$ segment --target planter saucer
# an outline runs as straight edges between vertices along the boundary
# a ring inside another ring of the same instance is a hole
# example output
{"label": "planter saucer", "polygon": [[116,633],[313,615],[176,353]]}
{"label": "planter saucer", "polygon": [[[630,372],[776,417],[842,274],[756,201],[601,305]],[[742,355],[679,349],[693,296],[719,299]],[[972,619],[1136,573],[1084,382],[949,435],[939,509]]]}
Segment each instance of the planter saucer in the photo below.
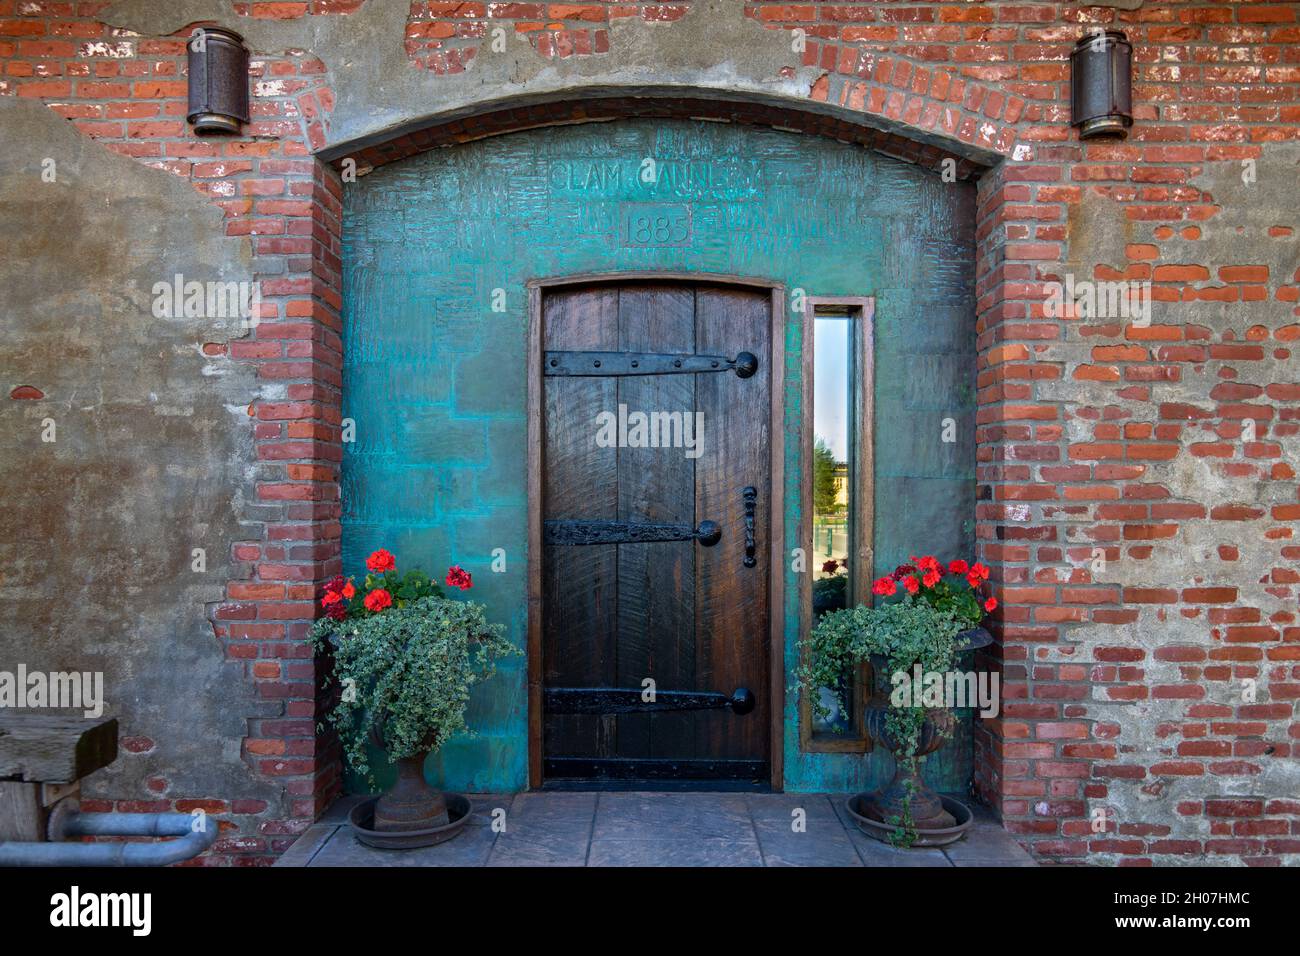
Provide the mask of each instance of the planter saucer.
{"label": "planter saucer", "polygon": [[382,849],[405,849],[432,846],[453,838],[462,832],[471,815],[471,805],[469,799],[463,795],[448,792],[444,794],[450,822],[443,826],[419,830],[396,831],[392,830],[380,831],[372,829],[375,806],[379,798],[373,797],[355,805],[348,816],[350,826],[357,839],[365,845]]}
{"label": "planter saucer", "polygon": [[[914,847],[933,847],[949,845],[961,839],[973,823],[973,813],[965,804],[947,796],[938,795],[943,807],[957,822],[955,826],[939,829],[918,829]],[[897,828],[891,824],[879,822],[864,814],[862,803],[869,794],[859,793],[848,798],[845,806],[860,830],[883,843],[891,843],[890,837]]]}

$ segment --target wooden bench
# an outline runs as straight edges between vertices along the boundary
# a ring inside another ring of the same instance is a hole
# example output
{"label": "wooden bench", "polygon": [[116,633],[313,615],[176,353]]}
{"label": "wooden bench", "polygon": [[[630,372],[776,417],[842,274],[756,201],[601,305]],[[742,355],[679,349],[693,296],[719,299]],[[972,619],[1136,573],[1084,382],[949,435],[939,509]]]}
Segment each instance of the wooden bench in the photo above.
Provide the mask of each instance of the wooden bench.
{"label": "wooden bench", "polygon": [[49,812],[55,803],[79,793],[81,779],[113,762],[117,757],[118,726],[116,718],[87,719],[79,717],[0,709],[0,840],[46,841]]}

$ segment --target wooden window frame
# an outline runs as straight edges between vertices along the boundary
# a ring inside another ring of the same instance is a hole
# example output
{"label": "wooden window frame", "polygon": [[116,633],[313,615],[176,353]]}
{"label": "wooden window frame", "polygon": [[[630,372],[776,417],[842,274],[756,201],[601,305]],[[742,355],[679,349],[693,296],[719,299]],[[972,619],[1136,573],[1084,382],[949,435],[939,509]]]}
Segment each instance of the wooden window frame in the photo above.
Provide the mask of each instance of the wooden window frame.
{"label": "wooden window frame", "polygon": [[[871,588],[874,577],[874,297],[809,296],[805,298],[802,334],[802,372],[800,434],[802,489],[798,547],[804,548],[809,566],[800,579],[799,599],[800,640],[806,639],[811,632],[812,618],[814,483],[811,479],[814,457],[814,388],[815,322],[819,316],[842,315],[852,323],[850,380],[854,397],[849,432],[852,440],[850,475],[851,541],[856,555],[849,568],[848,606],[873,603]],[[801,751],[813,753],[868,753],[873,745],[865,726],[865,710],[873,680],[872,667],[864,662],[854,674],[853,707],[854,732],[845,735],[813,734],[812,709],[806,694],[799,695],[799,734]]]}

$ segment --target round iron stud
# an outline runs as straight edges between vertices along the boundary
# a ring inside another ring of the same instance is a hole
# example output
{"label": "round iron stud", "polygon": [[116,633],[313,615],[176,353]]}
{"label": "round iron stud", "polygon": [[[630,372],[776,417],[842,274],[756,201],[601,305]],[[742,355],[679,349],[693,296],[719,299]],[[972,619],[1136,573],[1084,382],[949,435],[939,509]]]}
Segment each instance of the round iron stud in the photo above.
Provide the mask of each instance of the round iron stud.
{"label": "round iron stud", "polygon": [[749,689],[742,687],[736,689],[733,693],[730,700],[730,707],[733,712],[738,715],[744,715],[753,711],[755,704],[755,699],[753,694]]}
{"label": "round iron stud", "polygon": [[717,523],[710,520],[704,520],[699,523],[695,535],[697,540],[702,546],[711,547],[715,545],[720,541],[722,534],[720,526]]}

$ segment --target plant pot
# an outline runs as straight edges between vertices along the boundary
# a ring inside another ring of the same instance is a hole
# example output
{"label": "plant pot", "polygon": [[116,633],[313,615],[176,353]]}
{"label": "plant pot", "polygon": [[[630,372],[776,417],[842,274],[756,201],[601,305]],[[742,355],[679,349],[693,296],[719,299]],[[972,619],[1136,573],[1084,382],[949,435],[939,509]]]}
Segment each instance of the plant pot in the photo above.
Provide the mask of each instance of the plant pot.
{"label": "plant pot", "polygon": [[[888,823],[894,818],[902,818],[910,791],[911,816],[915,827],[919,830],[936,830],[953,828],[958,822],[946,808],[940,796],[925,783],[921,775],[919,762],[898,759],[900,744],[886,728],[885,718],[888,708],[874,704],[866,710],[866,726],[873,737],[895,756],[895,773],[889,784],[873,793],[860,795],[860,813],[880,823]],[[927,714],[919,736],[916,756],[920,757],[936,751],[950,738],[955,719],[950,710],[942,709]]]}
{"label": "plant pot", "polygon": [[414,756],[396,760],[398,776],[393,786],[377,799],[374,810],[373,828],[380,832],[425,830],[445,826],[450,822],[446,800],[441,792],[430,787],[424,777],[423,765],[429,751],[423,751]]}
{"label": "plant pot", "polygon": [[[958,801],[939,795],[923,781],[919,762],[899,759],[902,742],[895,739],[886,726],[889,694],[893,686],[884,658],[873,655],[871,661],[875,675],[876,699],[867,709],[865,719],[868,732],[895,757],[895,774],[884,788],[850,798],[850,809],[863,832],[886,841],[895,828],[889,821],[902,818],[910,796],[910,814],[917,837],[913,845],[939,845],[959,839],[972,820],[971,811]],[[951,737],[956,718],[948,708],[929,710],[921,727],[915,755],[921,757],[936,751]],[[958,636],[958,652],[963,653],[992,644],[992,636],[981,626],[961,632]]]}
{"label": "plant pot", "polygon": [[958,644],[958,653],[984,648],[993,643],[993,638],[990,632],[982,626],[977,626],[960,632],[957,636]]}
{"label": "plant pot", "polygon": [[[379,833],[424,832],[446,827],[452,822],[444,794],[430,786],[424,777],[423,766],[436,741],[431,737],[426,737],[420,750],[415,755],[396,759],[397,778],[393,785],[374,801],[370,828]],[[373,722],[369,737],[375,745],[382,748],[385,718]]]}
{"label": "plant pot", "polygon": [[[973,814],[968,806],[952,798],[942,795],[941,800],[944,808],[955,820],[954,826],[947,828],[937,828],[917,829],[913,847],[932,847],[949,845],[961,839],[972,824]],[[892,837],[896,829],[892,824],[881,823],[864,813],[864,802],[871,796],[867,794],[858,794],[849,798],[846,804],[849,815],[863,832],[879,841],[892,844]]]}
{"label": "plant pot", "polygon": [[[981,626],[960,631],[956,637],[956,654],[960,655],[989,646],[994,642],[989,631]],[[883,694],[887,697],[892,687],[885,658],[879,655],[872,654],[869,658],[875,678],[875,689],[878,695]]]}
{"label": "plant pot", "polygon": [[444,796],[450,822],[443,826],[420,830],[381,831],[374,829],[373,815],[377,798],[372,798],[356,805],[349,814],[349,824],[358,841],[369,846],[382,849],[406,849],[431,846],[450,840],[461,833],[470,819],[471,805],[467,796],[448,792]]}
{"label": "plant pot", "polygon": [[364,801],[354,806],[349,814],[349,823],[357,840],[369,846],[384,849],[401,849],[431,846],[453,838],[462,831],[470,816],[470,801],[461,794],[445,793],[429,786],[423,775],[423,765],[429,752],[426,748],[417,755],[396,760],[398,775],[395,784],[379,797]]}

